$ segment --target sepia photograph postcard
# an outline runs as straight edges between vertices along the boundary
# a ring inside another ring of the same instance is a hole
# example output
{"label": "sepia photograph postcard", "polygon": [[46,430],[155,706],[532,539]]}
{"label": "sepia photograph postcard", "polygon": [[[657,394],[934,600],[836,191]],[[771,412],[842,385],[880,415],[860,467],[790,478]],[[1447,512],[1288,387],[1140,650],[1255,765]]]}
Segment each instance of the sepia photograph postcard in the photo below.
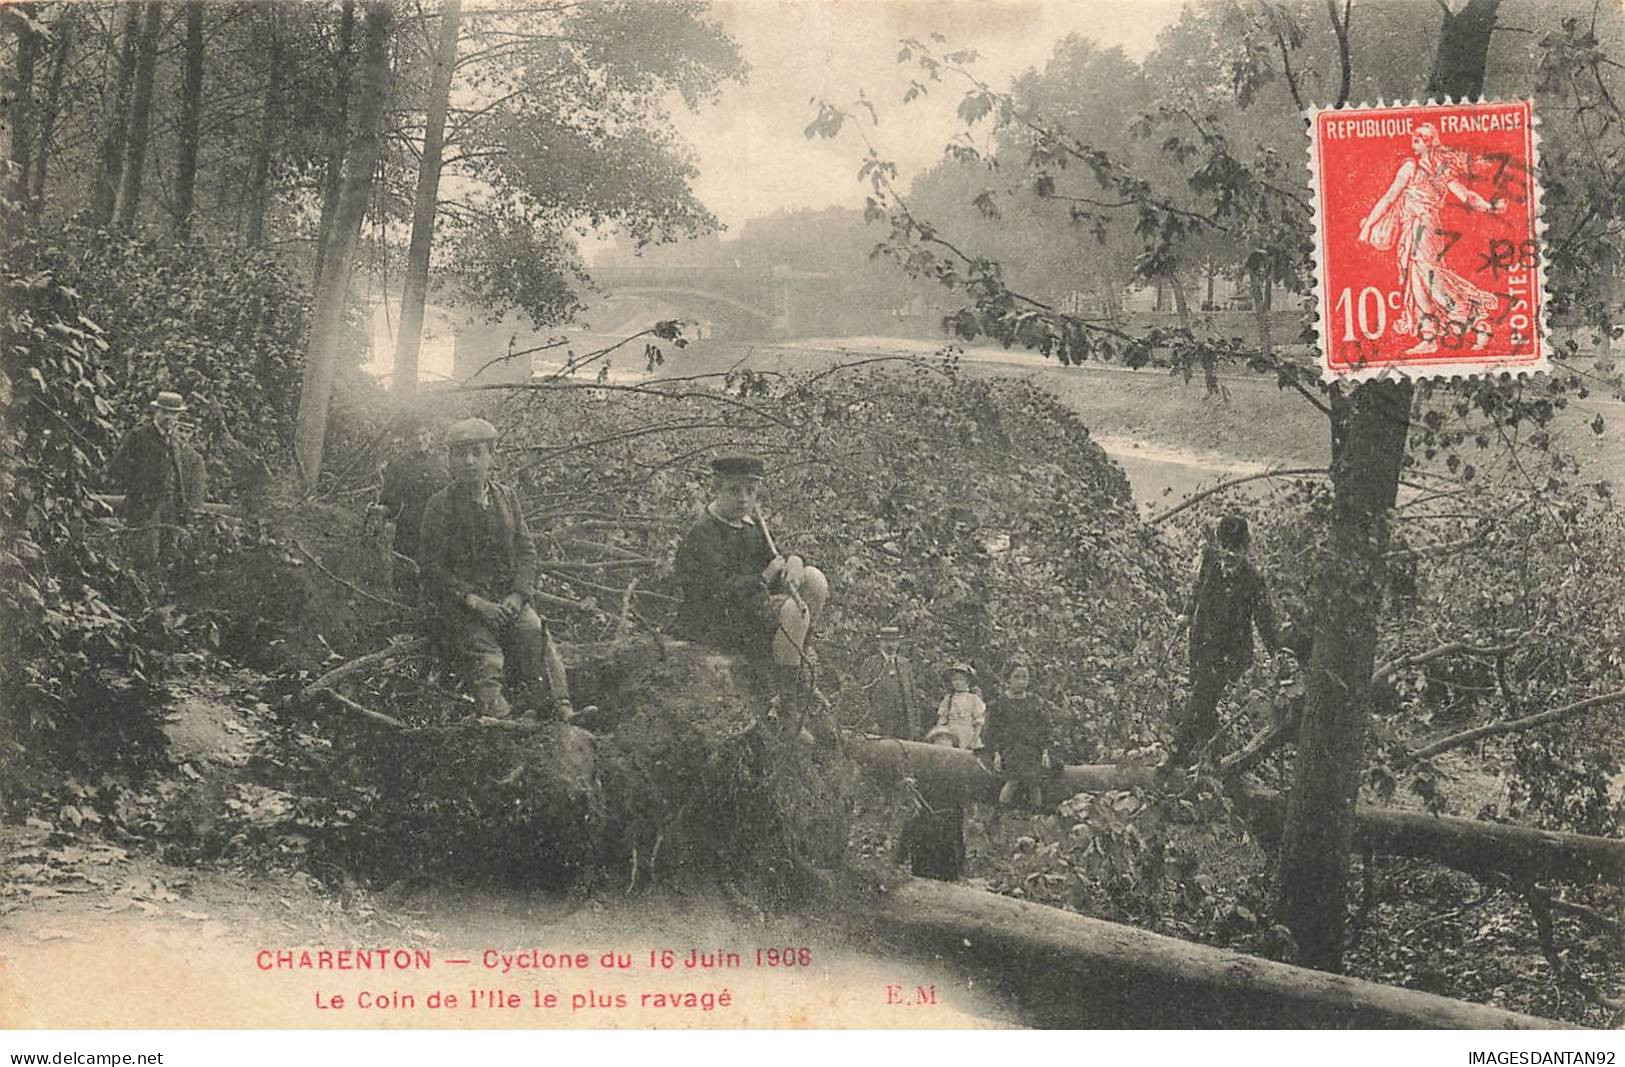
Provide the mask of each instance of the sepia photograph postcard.
{"label": "sepia photograph postcard", "polygon": [[[1429,1046],[1434,1062],[1613,1064],[1625,1007],[1625,376],[1625,5],[1588,0],[8,0],[0,10],[0,1043],[11,1064],[221,1062],[165,1036],[236,1030],[236,1063],[363,1057],[362,1031],[692,1030],[1126,1030],[1092,1054],[1284,1062],[1425,1047],[1335,1043],[1320,1031],[1567,1031]],[[1198,1043],[1189,1031],[1298,1031],[1250,1045]],[[464,1058],[425,1033],[403,1062]],[[930,1055],[1011,1054],[939,1039]]]}

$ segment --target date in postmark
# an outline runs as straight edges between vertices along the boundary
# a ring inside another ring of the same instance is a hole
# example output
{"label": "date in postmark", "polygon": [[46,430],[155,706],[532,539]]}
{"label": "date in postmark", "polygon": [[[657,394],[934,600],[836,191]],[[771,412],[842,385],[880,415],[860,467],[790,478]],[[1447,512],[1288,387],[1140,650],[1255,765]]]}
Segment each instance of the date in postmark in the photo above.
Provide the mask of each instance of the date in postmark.
{"label": "date in postmark", "polygon": [[1322,109],[1311,114],[1311,169],[1315,194],[1320,358],[1324,379],[1359,380],[1391,374],[1419,377],[1538,372],[1548,369],[1534,123],[1531,102],[1523,101]]}

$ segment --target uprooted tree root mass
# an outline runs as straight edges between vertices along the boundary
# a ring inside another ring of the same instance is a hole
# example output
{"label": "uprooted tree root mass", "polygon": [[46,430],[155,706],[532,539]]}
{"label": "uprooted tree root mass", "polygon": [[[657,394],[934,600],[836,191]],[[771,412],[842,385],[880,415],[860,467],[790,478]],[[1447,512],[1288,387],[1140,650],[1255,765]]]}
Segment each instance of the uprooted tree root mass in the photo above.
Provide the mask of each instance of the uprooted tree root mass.
{"label": "uprooted tree root mass", "polygon": [[[675,642],[638,640],[571,650],[576,690],[604,710],[592,719],[593,731],[563,723],[494,725],[469,718],[441,724],[411,722],[401,731],[359,719],[336,730],[331,749],[307,763],[333,789],[354,793],[324,844],[334,862],[378,875],[483,880],[549,887],[598,882],[631,888],[657,880],[676,887],[732,882],[769,901],[793,897],[812,868],[834,864],[845,842],[856,770],[828,740],[823,710],[805,686],[776,672]],[[819,727],[826,743],[810,743],[808,725]]]}

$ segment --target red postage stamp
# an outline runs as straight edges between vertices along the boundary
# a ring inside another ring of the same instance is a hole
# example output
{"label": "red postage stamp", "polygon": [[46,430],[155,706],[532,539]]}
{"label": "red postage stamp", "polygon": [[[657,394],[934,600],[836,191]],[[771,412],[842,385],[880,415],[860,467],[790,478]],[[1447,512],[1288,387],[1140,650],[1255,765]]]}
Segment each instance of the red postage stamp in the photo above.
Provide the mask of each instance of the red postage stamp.
{"label": "red postage stamp", "polygon": [[1356,380],[1395,374],[1417,377],[1536,372],[1548,369],[1535,137],[1531,101],[1517,101],[1318,110],[1311,115],[1311,163],[1316,209],[1320,355],[1325,379]]}

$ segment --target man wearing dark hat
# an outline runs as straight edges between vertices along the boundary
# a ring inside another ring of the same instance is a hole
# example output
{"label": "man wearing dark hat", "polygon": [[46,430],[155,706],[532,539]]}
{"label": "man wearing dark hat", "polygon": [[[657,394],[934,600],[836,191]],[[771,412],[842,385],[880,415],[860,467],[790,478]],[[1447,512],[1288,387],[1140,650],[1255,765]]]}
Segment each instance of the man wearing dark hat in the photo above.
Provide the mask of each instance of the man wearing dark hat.
{"label": "man wearing dark hat", "polygon": [[162,390],[149,405],[149,418],[124,436],[109,466],[110,479],[125,492],[121,513],[126,527],[125,539],[131,562],[139,570],[152,576],[173,549],[179,529],[190,511],[185,489],[191,480],[183,476],[181,443],[177,425],[187,406],[179,393]]}
{"label": "man wearing dark hat", "polygon": [[760,512],[759,497],[764,465],[760,457],[728,454],[712,461],[714,497],[683,539],[676,554],[675,572],[683,593],[675,627],[680,636],[727,651],[773,659],[782,666],[799,667],[812,659],[804,643],[830,591],[824,574],[798,557],[781,555]]}
{"label": "man wearing dark hat", "polygon": [[563,664],[539,615],[529,602],[537,571],[537,552],[515,490],[491,477],[497,431],[487,420],[472,418],[454,423],[447,436],[452,482],[427,500],[419,533],[419,562],[426,601],[437,617],[441,637],[465,667],[481,716],[502,719],[513,712],[503,692],[504,673],[511,663],[521,686],[534,691],[545,676],[560,718],[572,717]]}
{"label": "man wearing dark hat", "polygon": [[1254,628],[1273,654],[1283,648],[1264,579],[1247,555],[1251,537],[1245,517],[1232,513],[1220,519],[1213,540],[1204,549],[1197,579],[1183,623],[1188,622],[1191,690],[1177,725],[1172,762],[1183,766],[1192,762],[1218,729],[1217,704],[1222,695],[1254,662]]}
{"label": "man wearing dark hat", "polygon": [[862,690],[869,704],[871,722],[878,731],[885,736],[906,740],[920,740],[922,725],[922,697],[917,687],[922,672],[911,655],[902,648],[900,627],[887,625],[876,632],[877,653],[865,661],[862,677],[870,679]]}
{"label": "man wearing dark hat", "polygon": [[447,467],[433,448],[433,428],[426,419],[415,417],[407,422],[403,429],[409,448],[385,466],[377,507],[394,523],[392,569],[395,587],[414,596],[418,587],[416,560],[418,553],[422,518],[429,499],[447,484],[448,477]]}

